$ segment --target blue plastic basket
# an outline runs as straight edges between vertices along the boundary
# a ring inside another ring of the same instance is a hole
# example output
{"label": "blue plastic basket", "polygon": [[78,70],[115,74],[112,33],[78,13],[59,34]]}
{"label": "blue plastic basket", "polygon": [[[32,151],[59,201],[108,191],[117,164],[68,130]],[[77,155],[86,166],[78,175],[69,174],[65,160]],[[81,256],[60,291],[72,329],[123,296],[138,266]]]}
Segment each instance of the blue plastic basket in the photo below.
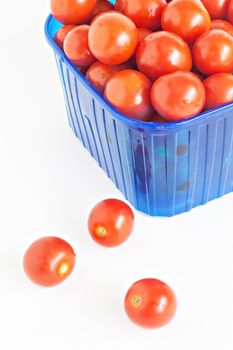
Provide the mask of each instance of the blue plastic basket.
{"label": "blue plastic basket", "polygon": [[62,26],[50,15],[47,20],[45,26],[46,37],[54,52],[63,88],[70,126],[75,134],[127,199],[135,208],[152,216],[171,216],[188,211],[198,206],[232,191],[233,187],[233,103],[217,109],[201,114],[197,117],[177,123],[166,123],[162,124],[141,122],[126,117],[119,113],[110,105],[104,99],[88,82],[68,59],[55,43],[53,39],[55,33]]}

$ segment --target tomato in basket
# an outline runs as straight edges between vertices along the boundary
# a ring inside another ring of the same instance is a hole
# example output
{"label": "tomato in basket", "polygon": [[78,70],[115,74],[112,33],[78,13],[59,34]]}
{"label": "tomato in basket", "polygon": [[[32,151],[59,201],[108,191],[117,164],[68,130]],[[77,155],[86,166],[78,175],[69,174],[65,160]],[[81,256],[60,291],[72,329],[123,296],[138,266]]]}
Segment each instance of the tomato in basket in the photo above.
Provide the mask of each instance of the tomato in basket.
{"label": "tomato in basket", "polygon": [[50,3],[51,11],[54,17],[60,22],[64,24],[78,24],[76,25],[87,23],[92,15],[93,12],[97,3],[97,0],[68,0],[70,1],[64,0],[50,0]]}
{"label": "tomato in basket", "polygon": [[180,37],[176,34],[164,31],[158,31],[160,32],[155,32],[147,36],[140,44],[137,49],[136,56],[137,66],[139,70],[146,75],[153,81],[157,78],[165,74],[173,72],[180,70],[185,71],[190,71],[192,67],[192,57],[190,49],[187,43]]}
{"label": "tomato in basket", "polygon": [[143,74],[135,70],[129,69],[128,70],[124,70],[114,74],[108,81],[106,85],[104,95],[107,100],[120,112],[124,114],[129,117],[136,119],[145,121],[149,119],[153,113],[153,110],[150,99],[150,93],[152,84],[148,78]]}
{"label": "tomato in basket", "polygon": [[193,57],[194,63],[198,70],[204,74],[209,75],[222,72],[229,72],[233,71],[233,37],[225,31],[218,29],[214,29],[201,35],[196,41],[193,47]]}
{"label": "tomato in basket", "polygon": [[227,16],[227,12],[228,8],[229,0],[201,0],[201,2],[202,2],[209,13],[212,19],[225,19]]}
{"label": "tomato in basket", "polygon": [[81,25],[79,26],[78,26],[70,32],[68,34],[65,39],[64,44],[64,51],[66,55],[75,65],[83,67],[88,67],[96,61],[96,59],[91,52],[88,46],[88,36],[89,28],[91,28],[87,25]]}
{"label": "tomato in basket", "polygon": [[124,8],[124,14],[133,20],[137,27],[143,27],[152,30],[158,30],[161,26],[161,16],[164,9],[166,5],[166,0],[126,0]]}
{"label": "tomato in basket", "polygon": [[218,73],[216,74],[211,76],[204,80],[203,83],[204,86],[206,91],[206,97],[205,110],[209,110],[210,109],[215,108],[228,103],[233,102],[233,75],[228,73]]}
{"label": "tomato in basket", "polygon": [[191,0],[174,0],[169,3],[163,12],[161,21],[163,30],[169,31],[177,34],[189,43],[193,43],[201,34],[209,30],[211,21],[209,14],[205,8],[201,1]]}
{"label": "tomato in basket", "polygon": [[138,32],[136,27],[132,20],[128,18],[120,13],[115,11],[109,11],[111,12],[106,12],[98,16],[91,24],[88,39],[90,49],[94,56],[100,61],[106,64],[119,64],[127,61],[134,53],[136,49],[138,42]]}
{"label": "tomato in basket", "polygon": [[190,72],[176,72],[174,73],[168,74],[161,77],[155,81],[152,87],[151,94],[152,103],[156,111],[163,117],[168,120],[172,121],[176,121],[188,118],[194,116],[202,111],[205,103],[205,90],[203,85],[200,79],[194,74]]}

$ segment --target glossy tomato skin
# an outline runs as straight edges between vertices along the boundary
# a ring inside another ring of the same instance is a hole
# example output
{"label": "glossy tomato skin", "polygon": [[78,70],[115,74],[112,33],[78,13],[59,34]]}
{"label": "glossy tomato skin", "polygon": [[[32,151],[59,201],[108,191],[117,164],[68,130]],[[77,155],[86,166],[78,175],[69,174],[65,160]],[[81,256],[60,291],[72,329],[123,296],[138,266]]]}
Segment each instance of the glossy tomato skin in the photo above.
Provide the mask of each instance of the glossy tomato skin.
{"label": "glossy tomato skin", "polygon": [[161,21],[163,30],[172,32],[177,34],[187,42],[192,43],[203,33],[209,30],[211,21],[208,13],[201,1],[193,0],[172,0],[167,6],[163,12]]}
{"label": "glossy tomato skin", "polygon": [[160,32],[155,32],[147,36],[140,44],[137,49],[136,56],[137,66],[139,70],[147,76],[153,81],[157,78],[165,74],[173,72],[180,70],[185,71],[190,71],[192,67],[192,57],[191,52],[187,43],[181,38],[177,35],[169,32],[163,31],[158,31]]}
{"label": "glossy tomato skin", "polygon": [[142,327],[147,328],[158,328],[164,326],[171,321],[174,316],[176,312],[177,306],[177,302],[175,294],[172,289],[168,285],[161,281],[157,279],[147,278],[148,279],[143,279],[136,282],[132,285],[126,294],[124,304],[126,313],[132,322]]}
{"label": "glossy tomato skin", "polygon": [[76,28],[76,25],[66,25],[64,26],[58,30],[54,37],[54,39],[57,45],[62,49],[63,49],[63,47],[64,41],[68,33],[75,28]]}
{"label": "glossy tomato skin", "polygon": [[206,97],[205,110],[209,110],[220,106],[228,103],[233,102],[233,75],[228,73],[218,73],[216,74],[211,76],[204,80],[203,83],[204,86],[206,91]]}
{"label": "glossy tomato skin", "polygon": [[134,23],[128,18],[122,14],[118,12],[114,11],[109,11],[111,12],[106,12],[98,16],[91,24],[88,38],[89,44],[91,51],[96,58],[100,61],[106,64],[120,64],[127,61],[134,53],[136,49],[138,41],[138,32],[136,27]]}
{"label": "glossy tomato skin", "polygon": [[229,23],[230,21],[232,25],[233,23],[233,0],[229,0],[228,11],[227,15],[228,17]]}
{"label": "glossy tomato skin", "polygon": [[96,61],[96,59],[91,52],[88,46],[88,34],[90,26],[86,25],[82,25],[78,26],[70,32],[68,34],[65,39],[64,44],[64,51],[66,55],[70,60],[72,62],[76,65],[82,67],[88,67]]}
{"label": "glossy tomato skin", "polygon": [[157,112],[164,118],[170,121],[177,121],[189,118],[196,115],[201,112],[204,106],[205,102],[205,90],[201,81],[196,75],[190,72],[176,72],[170,74],[164,75],[154,82],[151,92],[151,96],[152,104]]}
{"label": "glossy tomato skin", "polygon": [[227,21],[222,20],[220,19],[216,19],[211,22],[211,28],[210,26],[211,31],[213,29],[218,29],[226,31],[227,33],[233,36],[233,25]]}
{"label": "glossy tomato skin", "polygon": [[159,29],[161,25],[161,18],[162,12],[166,5],[166,0],[125,0],[124,14],[133,20],[137,27],[143,27],[154,31]]}
{"label": "glossy tomato skin", "polygon": [[118,111],[129,117],[140,120],[147,121],[153,113],[153,109],[150,100],[150,93],[152,84],[148,78],[144,75],[136,70],[128,69],[129,70],[124,70],[114,74],[107,82],[105,90],[104,95],[108,102],[112,104]]}
{"label": "glossy tomato skin", "polygon": [[193,60],[195,65],[199,71],[206,75],[209,75],[222,72],[229,72],[233,71],[233,37],[226,32],[222,30],[215,29],[211,30],[207,33],[202,34],[196,41],[193,47]]}
{"label": "glossy tomato skin", "polygon": [[87,23],[91,16],[97,3],[97,0],[65,0],[67,1],[61,0],[50,0],[50,3],[51,11],[54,17],[60,22],[64,24],[74,24],[78,25],[80,24]]}
{"label": "glossy tomato skin", "polygon": [[132,232],[134,224],[134,216],[133,212],[129,206],[125,203],[117,199],[107,199],[98,203],[92,210],[89,216],[88,221],[88,226],[89,232],[92,238],[98,243],[106,247],[115,247],[121,244],[126,241]]}
{"label": "glossy tomato skin", "polygon": [[116,0],[115,6],[115,10],[120,12],[124,13],[125,10],[126,0]]}
{"label": "glossy tomato skin", "polygon": [[46,237],[39,239],[30,245],[26,252],[24,256],[23,262],[24,270],[27,275],[31,281],[37,284],[45,287],[49,287],[54,286],[62,282],[70,275],[73,270],[75,263],[75,254],[71,246],[67,242],[60,238],[56,237]]}
{"label": "glossy tomato skin", "polygon": [[212,19],[225,19],[227,16],[227,12],[228,8],[229,0],[201,0],[201,2],[202,2],[209,13]]}
{"label": "glossy tomato skin", "polygon": [[107,65],[99,61],[93,64],[93,65],[89,67],[88,71],[86,73],[86,77],[89,82],[101,93],[103,93],[107,82],[113,74],[122,70],[125,69],[129,68],[127,64],[126,63],[119,65]]}

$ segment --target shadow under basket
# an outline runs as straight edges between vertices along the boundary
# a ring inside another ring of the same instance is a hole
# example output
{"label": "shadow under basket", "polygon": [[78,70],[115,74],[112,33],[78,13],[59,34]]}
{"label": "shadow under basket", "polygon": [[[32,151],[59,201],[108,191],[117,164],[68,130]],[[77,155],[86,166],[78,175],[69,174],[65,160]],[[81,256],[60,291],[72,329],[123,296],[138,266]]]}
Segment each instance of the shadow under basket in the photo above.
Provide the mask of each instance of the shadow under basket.
{"label": "shadow under basket", "polygon": [[126,117],[116,111],[88,82],[68,59],[55,43],[53,39],[55,33],[62,26],[50,15],[45,24],[45,32],[48,42],[54,51],[63,89],[70,127],[85,147],[128,200],[136,209],[152,216],[171,216],[188,211],[196,207],[232,191],[233,187],[233,103],[211,111],[203,113],[196,117],[181,122],[171,123],[148,123],[134,120]]}

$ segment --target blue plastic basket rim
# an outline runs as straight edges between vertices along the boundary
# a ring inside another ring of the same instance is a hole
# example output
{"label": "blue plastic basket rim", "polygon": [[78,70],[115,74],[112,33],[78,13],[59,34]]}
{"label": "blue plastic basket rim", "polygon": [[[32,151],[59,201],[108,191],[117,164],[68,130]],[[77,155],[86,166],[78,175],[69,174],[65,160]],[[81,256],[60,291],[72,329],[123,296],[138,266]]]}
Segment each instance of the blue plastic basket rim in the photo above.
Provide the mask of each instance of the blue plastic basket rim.
{"label": "blue plastic basket rim", "polygon": [[49,32],[49,24],[54,18],[51,13],[47,18],[45,24],[44,29],[46,38],[48,42],[53,49],[60,57],[66,64],[73,73],[82,83],[94,96],[103,107],[114,119],[130,125],[131,127],[135,128],[152,129],[150,130],[162,131],[177,128],[187,127],[197,123],[205,122],[207,123],[209,119],[216,119],[220,116],[215,112],[226,112],[229,110],[233,109],[233,103],[227,104],[209,111],[203,112],[196,116],[177,122],[160,123],[154,122],[149,122],[141,121],[134,119],[128,117],[120,113],[111,105],[104,98],[87,80],[68,59],[64,53],[55,42],[53,38]]}

